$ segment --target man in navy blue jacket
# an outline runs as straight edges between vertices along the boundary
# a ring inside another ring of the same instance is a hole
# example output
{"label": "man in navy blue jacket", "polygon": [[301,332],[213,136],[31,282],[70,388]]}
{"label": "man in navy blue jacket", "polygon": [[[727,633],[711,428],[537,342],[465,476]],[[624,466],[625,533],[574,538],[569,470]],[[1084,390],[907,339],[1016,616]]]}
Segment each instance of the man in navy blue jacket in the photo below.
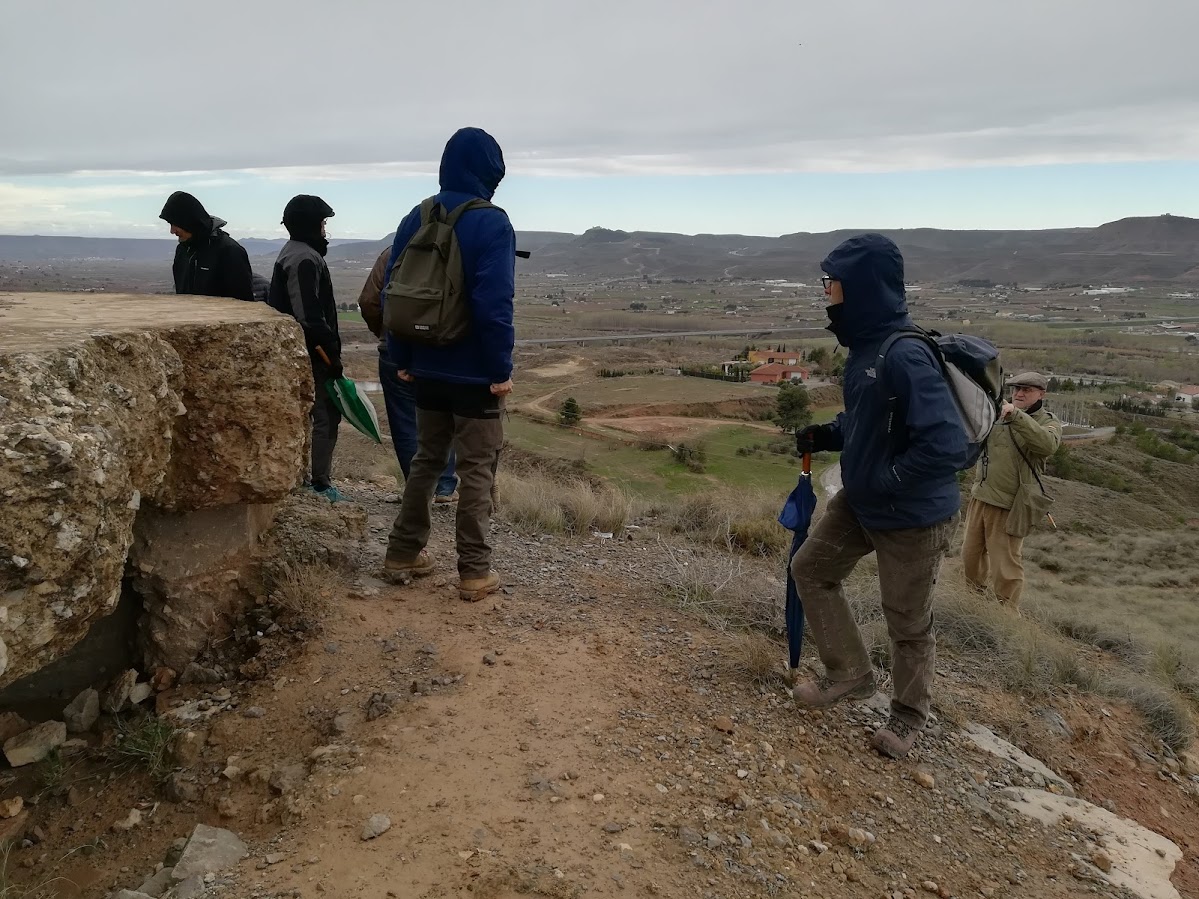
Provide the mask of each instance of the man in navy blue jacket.
{"label": "man in navy blue jacket", "polygon": [[843,582],[862,557],[873,551],[877,556],[882,606],[892,644],[893,692],[889,722],[872,736],[873,748],[893,758],[903,758],[911,749],[929,717],[936,642],[932,631],[933,592],[940,566],[956,531],[960,501],[957,472],[968,465],[968,441],[937,358],[921,339],[905,339],[894,342],[880,371],[878,355],[882,342],[895,331],[914,327],[906,306],[902,257],[895,243],[879,234],[865,234],[843,242],[822,262],[831,332],[849,350],[843,378],[845,409],[832,423],[804,428],[796,437],[800,452],[840,451],[844,489],[837,493],[792,562],[791,569],[826,672],[823,678],[794,687],[796,703],[809,708],[824,708],[846,699],[868,699],[877,689],[871,662],[843,590]]}
{"label": "man in navy blue jacket", "polygon": [[[474,602],[497,590],[500,578],[491,570],[492,549],[487,540],[492,509],[492,492],[503,436],[501,417],[505,397],[512,391],[513,313],[515,270],[515,234],[506,213],[497,207],[467,210],[454,228],[462,255],[465,293],[469,298],[472,328],[464,339],[446,347],[429,347],[388,337],[388,349],[402,379],[413,384],[417,409],[418,448],[405,489],[402,507],[390,535],[384,574],[408,573],[419,576],[433,572],[434,564],[425,551],[431,528],[430,506],[436,483],[446,465],[451,446],[456,452],[460,494],[455,527],[461,598]],[[441,159],[439,203],[449,211],[474,198],[490,200],[506,172],[500,145],[482,129],[463,128],[450,137]],[[397,259],[421,224],[419,205],[399,224],[387,268],[389,281]],[[381,303],[387,303],[385,286]]]}

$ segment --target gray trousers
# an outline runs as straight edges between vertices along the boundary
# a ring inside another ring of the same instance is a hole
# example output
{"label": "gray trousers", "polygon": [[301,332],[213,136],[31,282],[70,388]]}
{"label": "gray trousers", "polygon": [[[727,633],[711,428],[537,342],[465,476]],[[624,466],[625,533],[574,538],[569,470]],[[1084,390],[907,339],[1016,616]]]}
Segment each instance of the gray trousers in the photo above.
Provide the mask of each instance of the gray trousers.
{"label": "gray trousers", "polygon": [[464,579],[484,577],[490,572],[492,552],[488,539],[493,503],[493,487],[503,441],[502,402],[491,394],[487,385],[464,385],[422,380],[415,383],[418,446],[405,487],[402,506],[390,534],[387,557],[402,561],[413,560],[427,545],[431,530],[431,505],[437,481],[445,468],[451,447],[456,454],[459,500],[456,512],[456,543],[459,575]]}
{"label": "gray trousers", "polygon": [[342,418],[340,411],[330,396],[326,384],[331,380],[327,371],[314,367],[313,372],[314,376],[315,396],[311,414],[312,431],[310,477],[310,481],[315,489],[325,489],[331,485],[332,469],[332,462],[337,440],[338,428]]}
{"label": "gray trousers", "polygon": [[893,687],[892,714],[918,729],[926,724],[931,708],[931,687],[935,671],[935,637],[933,631],[933,608],[934,590],[939,571],[957,528],[958,515],[927,527],[890,530],[867,530],[858,521],[843,490],[835,495],[810,535],[792,559],[791,569],[812,634],[828,677],[834,681],[853,680],[870,672],[873,666],[843,589],[843,583],[861,558],[873,551],[877,556],[882,608],[891,641]]}

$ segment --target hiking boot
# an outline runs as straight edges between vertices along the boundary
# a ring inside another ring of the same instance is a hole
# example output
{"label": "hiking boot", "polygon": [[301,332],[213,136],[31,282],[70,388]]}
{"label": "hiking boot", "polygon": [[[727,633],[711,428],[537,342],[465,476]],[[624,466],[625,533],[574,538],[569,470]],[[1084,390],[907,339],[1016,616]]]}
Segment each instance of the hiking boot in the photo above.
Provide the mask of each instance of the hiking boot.
{"label": "hiking boot", "polygon": [[476,602],[495,592],[500,586],[500,577],[494,572],[489,572],[486,576],[474,578],[463,578],[460,583],[460,598],[465,601]]}
{"label": "hiking boot", "polygon": [[881,754],[893,759],[902,759],[911,751],[921,731],[899,718],[891,716],[885,726],[881,727],[875,732],[870,741],[871,746]]}
{"label": "hiking boot", "polygon": [[331,485],[323,488],[319,488],[315,486],[311,487],[312,492],[317,495],[323,497],[332,503],[346,501],[346,497],[338,491],[335,486]]}
{"label": "hiking boot", "polygon": [[457,490],[449,494],[439,494],[434,497],[434,504],[448,504],[455,503],[460,499]]}
{"label": "hiking boot", "polygon": [[415,559],[403,560],[389,556],[386,558],[382,575],[384,579],[392,580],[401,578],[405,576],[416,577],[421,577],[429,575],[435,570],[436,564],[426,551],[422,550]]}
{"label": "hiking boot", "polygon": [[801,683],[794,687],[792,694],[797,704],[810,709],[824,709],[846,700],[855,699],[862,700],[871,698],[876,691],[876,686],[873,671],[858,678],[846,681],[834,681],[823,675],[818,680]]}

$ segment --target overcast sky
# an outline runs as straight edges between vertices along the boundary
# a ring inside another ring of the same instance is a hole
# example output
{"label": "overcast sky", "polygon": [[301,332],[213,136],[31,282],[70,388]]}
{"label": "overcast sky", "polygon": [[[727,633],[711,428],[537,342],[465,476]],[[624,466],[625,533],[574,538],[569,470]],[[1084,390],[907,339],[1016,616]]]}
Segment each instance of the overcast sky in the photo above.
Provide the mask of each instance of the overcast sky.
{"label": "overcast sky", "polygon": [[277,236],[281,206],[294,192],[319,192],[338,210],[330,231],[339,236],[381,236],[435,184],[437,160],[448,134],[466,123],[487,128],[504,146],[510,175],[497,196],[520,229],[582,230],[590,226],[773,234],[847,226],[1039,227],[1100,222],[1131,214],[1199,214],[1199,3],[1194,0],[907,0],[740,0],[645,0],[400,3],[395,0],[213,0],[201,5],[145,0],[49,0],[6,5],[0,32],[0,232],[147,235],[163,231],[155,216],[167,191],[190,188],[239,235]]}

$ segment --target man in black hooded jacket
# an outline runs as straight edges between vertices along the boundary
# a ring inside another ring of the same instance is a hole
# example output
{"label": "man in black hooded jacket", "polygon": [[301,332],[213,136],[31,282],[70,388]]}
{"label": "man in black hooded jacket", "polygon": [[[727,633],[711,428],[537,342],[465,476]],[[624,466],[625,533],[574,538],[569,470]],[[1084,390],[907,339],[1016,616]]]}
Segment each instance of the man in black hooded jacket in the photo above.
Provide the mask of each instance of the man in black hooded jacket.
{"label": "man in black hooded jacket", "polygon": [[247,301],[254,300],[252,273],[246,250],[222,229],[226,222],[209,214],[199,200],[189,193],[178,190],[169,196],[159,216],[171,225],[170,233],[179,239],[172,267],[176,294],[235,298]]}
{"label": "man in black hooded jacket", "polygon": [[324,221],[334,215],[332,208],[318,196],[298,195],[287,203],[282,220],[291,238],[282,248],[274,266],[268,304],[279,311],[294,317],[303,329],[313,371],[315,396],[312,412],[311,486],[314,491],[335,502],[344,499],[331,482],[332,462],[341,415],[326,386],[330,380],[341,377],[343,372],[337,313],[330,273],[324,258],[328,249]]}

